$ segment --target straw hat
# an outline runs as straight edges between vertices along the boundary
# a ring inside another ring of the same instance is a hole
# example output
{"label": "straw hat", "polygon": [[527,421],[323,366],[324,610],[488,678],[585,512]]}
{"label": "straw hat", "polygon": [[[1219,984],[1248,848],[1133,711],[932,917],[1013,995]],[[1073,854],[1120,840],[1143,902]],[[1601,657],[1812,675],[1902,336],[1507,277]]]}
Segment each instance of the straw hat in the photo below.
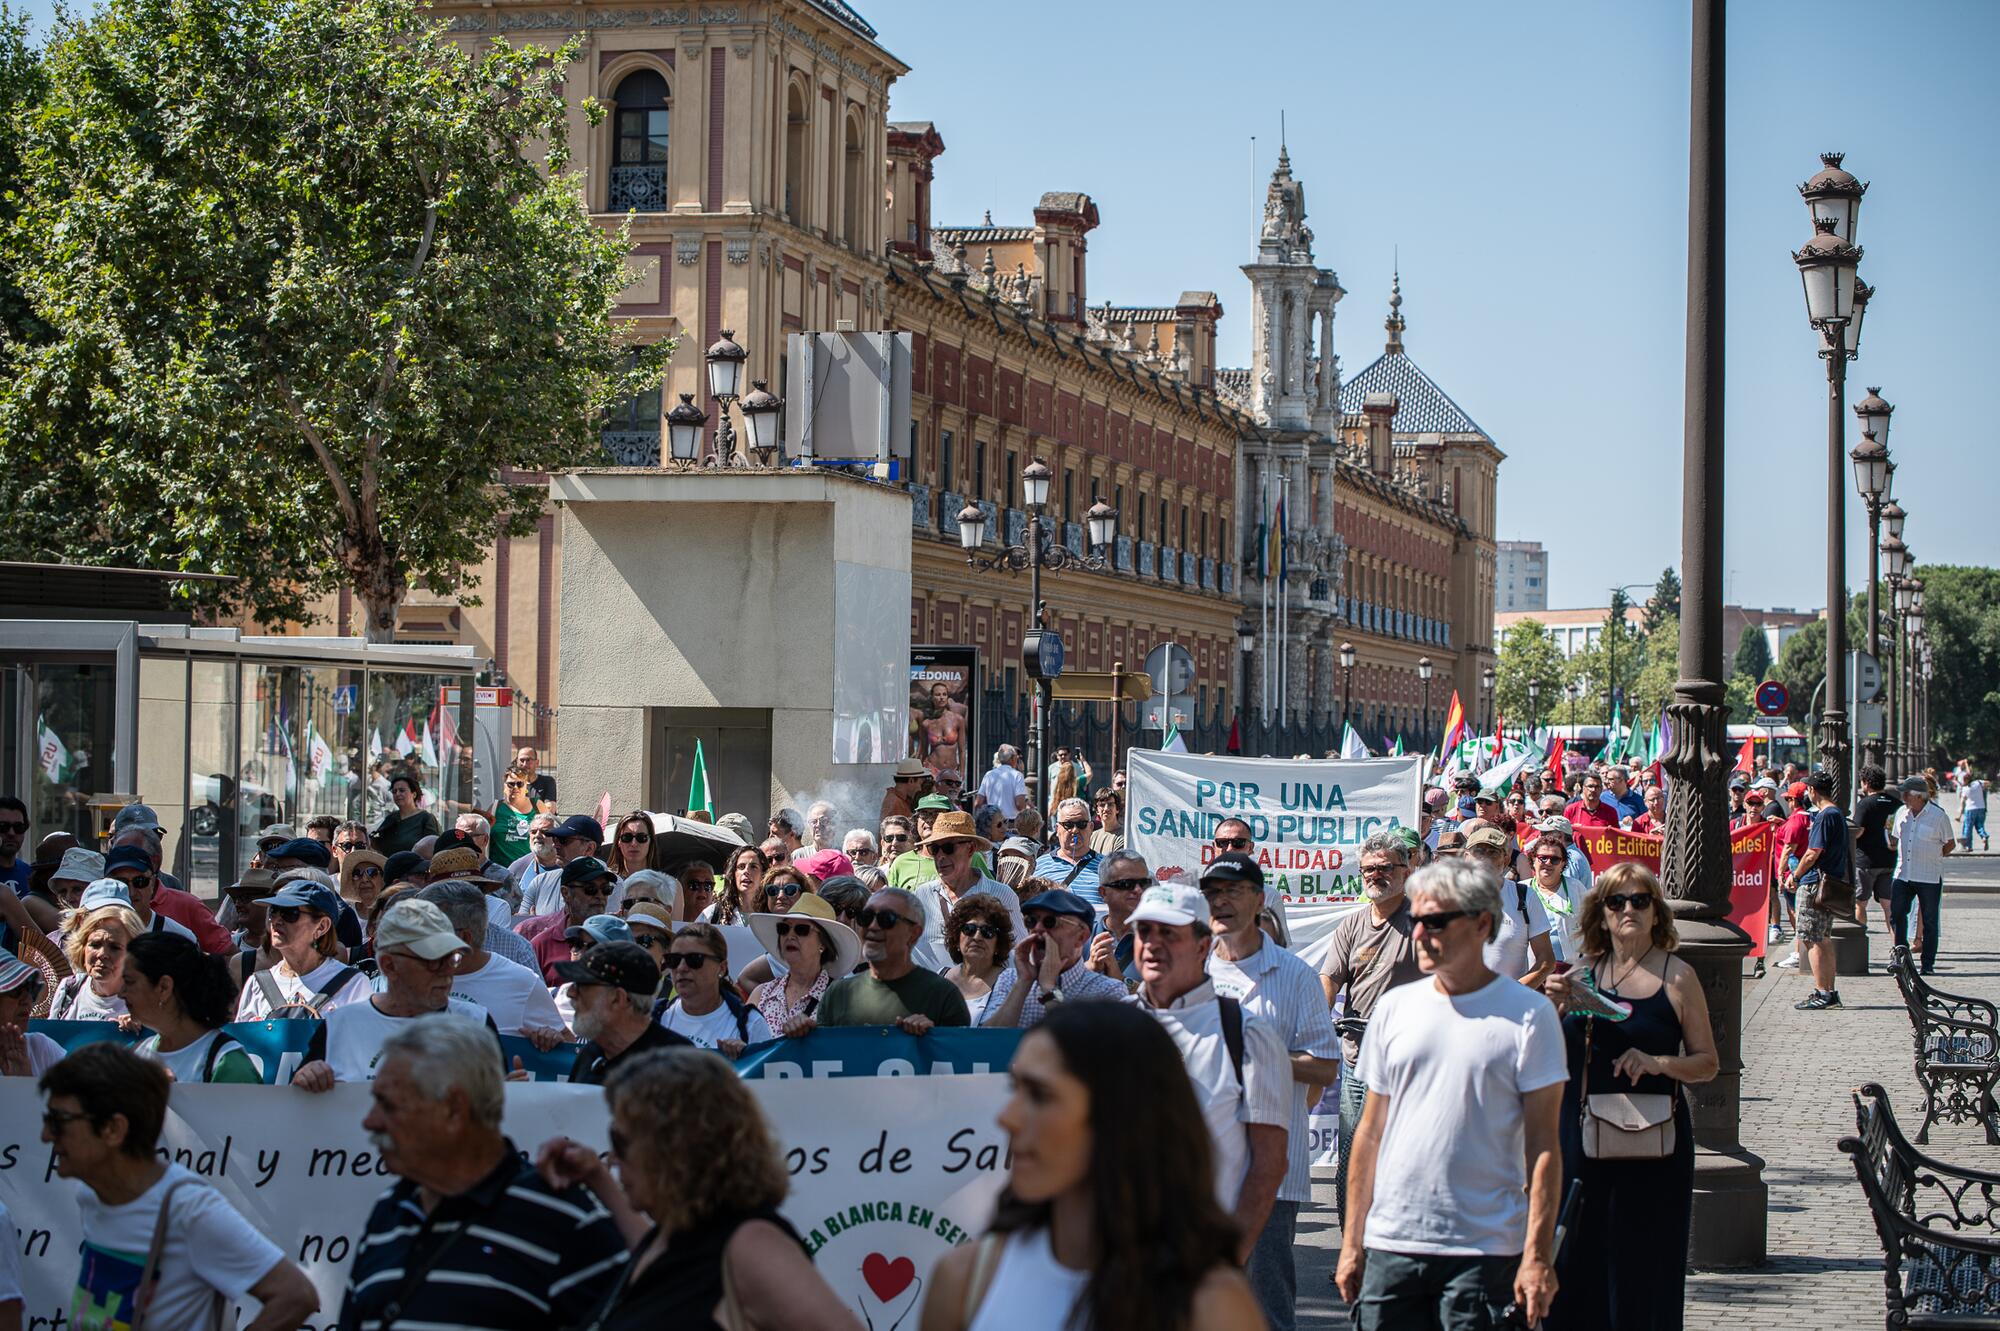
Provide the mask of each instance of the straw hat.
{"label": "straw hat", "polygon": [[977,834],[975,821],[971,813],[954,810],[949,812],[940,813],[933,823],[931,833],[918,844],[927,845],[946,840],[971,840],[981,850],[990,849],[992,842]]}
{"label": "straw hat", "polygon": [[853,972],[861,958],[861,941],[853,929],[837,920],[831,904],[817,894],[801,894],[789,914],[753,913],[746,918],[748,926],[760,944],[774,957],[781,956],[776,925],[787,919],[808,918],[819,926],[833,942],[835,955],[823,963],[823,968],[837,979]]}

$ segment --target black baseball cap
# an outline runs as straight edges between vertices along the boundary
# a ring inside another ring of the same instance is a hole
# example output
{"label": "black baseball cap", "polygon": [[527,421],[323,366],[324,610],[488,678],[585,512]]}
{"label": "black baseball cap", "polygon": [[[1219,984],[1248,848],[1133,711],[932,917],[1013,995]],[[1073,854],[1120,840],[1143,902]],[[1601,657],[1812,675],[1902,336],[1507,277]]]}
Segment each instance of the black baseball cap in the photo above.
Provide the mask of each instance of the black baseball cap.
{"label": "black baseball cap", "polygon": [[1262,889],[1264,882],[1263,870],[1252,857],[1242,852],[1226,852],[1217,856],[1201,871],[1200,880],[1204,884],[1210,881],[1223,881],[1249,883]]}
{"label": "black baseball cap", "polygon": [[559,882],[565,887],[601,878],[615,880],[616,876],[604,862],[592,856],[582,856],[563,865]]}
{"label": "black baseball cap", "polygon": [[327,845],[309,837],[299,837],[264,851],[266,860],[282,859],[295,860],[306,866],[323,870],[332,867],[331,852]]}
{"label": "black baseball cap", "polygon": [[580,814],[567,817],[551,828],[548,835],[555,840],[588,838],[593,845],[601,845],[604,839],[602,827],[596,819]]}
{"label": "black baseball cap", "polygon": [[644,948],[634,943],[614,941],[595,945],[578,960],[557,962],[551,969],[560,979],[581,986],[602,986],[618,988],[630,993],[650,995],[658,991],[661,975],[659,967]]}
{"label": "black baseball cap", "polygon": [[400,851],[389,856],[383,868],[383,876],[385,883],[393,883],[407,877],[414,871],[422,871],[425,865],[424,858],[413,851]]}
{"label": "black baseball cap", "polygon": [[1054,915],[1077,918],[1088,924],[1095,924],[1096,910],[1081,896],[1067,889],[1055,888],[1035,894],[1020,904],[1023,913],[1033,910],[1042,910]]}

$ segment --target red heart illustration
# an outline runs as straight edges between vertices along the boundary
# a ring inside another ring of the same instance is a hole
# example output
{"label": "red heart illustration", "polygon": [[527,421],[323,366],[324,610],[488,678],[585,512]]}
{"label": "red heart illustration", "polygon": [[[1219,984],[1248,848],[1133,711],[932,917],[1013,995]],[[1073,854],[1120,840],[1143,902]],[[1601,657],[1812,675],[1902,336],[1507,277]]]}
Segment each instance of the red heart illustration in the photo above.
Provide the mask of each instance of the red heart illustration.
{"label": "red heart illustration", "polygon": [[907,1289],[916,1277],[916,1267],[909,1257],[900,1257],[892,1261],[878,1253],[871,1253],[862,1262],[862,1273],[866,1282],[879,1300],[886,1303]]}

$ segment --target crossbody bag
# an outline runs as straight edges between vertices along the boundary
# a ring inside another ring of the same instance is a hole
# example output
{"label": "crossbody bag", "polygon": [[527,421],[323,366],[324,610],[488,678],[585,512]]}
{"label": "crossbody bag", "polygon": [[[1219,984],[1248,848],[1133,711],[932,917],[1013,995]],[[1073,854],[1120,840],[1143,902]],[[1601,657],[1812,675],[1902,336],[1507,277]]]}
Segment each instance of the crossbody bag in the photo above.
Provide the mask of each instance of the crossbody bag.
{"label": "crossbody bag", "polygon": [[[130,1331],[166,1331],[157,1327],[150,1317],[151,1307],[160,1275],[160,1265],[168,1230],[169,1215],[174,1197],[185,1185],[201,1186],[198,1179],[180,1179],[170,1186],[162,1200],[153,1231],[135,1300],[135,1312]],[[228,1301],[219,1290],[212,1294],[208,1315],[198,1326],[174,1329],[176,1331],[223,1331],[227,1325]]]}
{"label": "crossbody bag", "polygon": [[1677,1143],[1677,1128],[1674,1118],[1675,1096],[1670,1093],[1590,1092],[1589,1085],[1594,1016],[1586,1017],[1580,1108],[1581,1145],[1586,1158],[1605,1160],[1656,1160],[1672,1156]]}

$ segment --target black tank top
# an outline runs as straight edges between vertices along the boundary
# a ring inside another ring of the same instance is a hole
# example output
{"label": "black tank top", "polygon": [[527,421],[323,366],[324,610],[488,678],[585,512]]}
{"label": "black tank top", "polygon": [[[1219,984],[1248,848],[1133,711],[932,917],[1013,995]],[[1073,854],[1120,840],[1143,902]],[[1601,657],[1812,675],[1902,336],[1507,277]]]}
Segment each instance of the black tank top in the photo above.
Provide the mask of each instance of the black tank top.
{"label": "black tank top", "polygon": [[[723,1299],[722,1258],[728,1242],[743,1224],[760,1219],[774,1224],[803,1249],[804,1245],[791,1225],[775,1209],[768,1208],[708,1217],[693,1231],[674,1235],[665,1251],[658,1254],[644,1270],[621,1284],[597,1319],[584,1323],[592,1331],[721,1331],[713,1313]],[[647,1252],[657,1236],[657,1229],[640,1245],[635,1254]]]}
{"label": "black tank top", "polygon": [[1644,1075],[1637,1084],[1611,1070],[1613,1062],[1629,1048],[1655,1056],[1674,1056],[1682,1053],[1683,1029],[1664,984],[1648,998],[1620,1000],[1631,1004],[1631,1015],[1621,1022],[1572,1015],[1563,1019],[1572,1085],[1583,1058],[1586,1021],[1591,1023],[1589,1038],[1591,1061],[1588,1082],[1590,1093],[1672,1094],[1680,1085],[1672,1076]]}

